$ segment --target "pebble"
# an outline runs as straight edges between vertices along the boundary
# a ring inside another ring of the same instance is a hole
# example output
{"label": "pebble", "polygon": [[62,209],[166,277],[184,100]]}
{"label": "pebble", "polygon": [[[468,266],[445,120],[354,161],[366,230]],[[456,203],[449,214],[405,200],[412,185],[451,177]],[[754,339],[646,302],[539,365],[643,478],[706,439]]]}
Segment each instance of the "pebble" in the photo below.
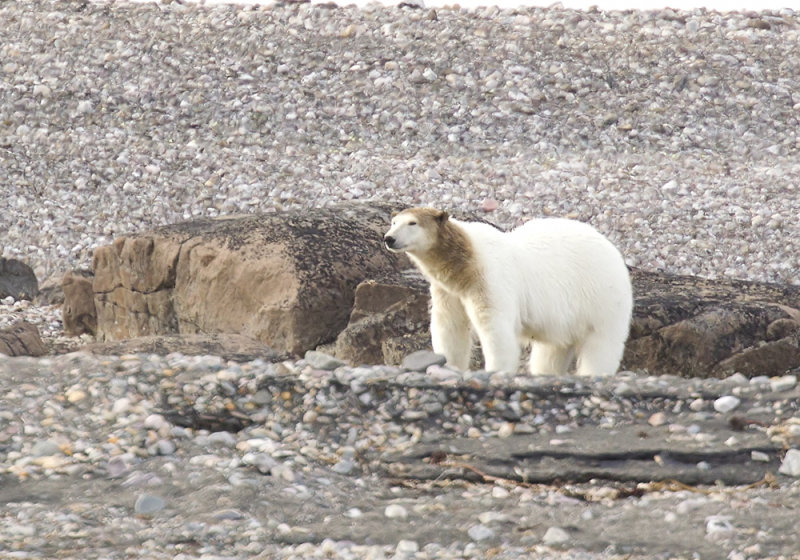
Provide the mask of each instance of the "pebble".
{"label": "pebble", "polygon": [[416,541],[405,539],[401,539],[397,544],[395,548],[395,553],[396,555],[405,557],[411,555],[415,555],[419,550],[419,546]]}
{"label": "pebble", "polygon": [[654,427],[658,427],[666,424],[667,420],[666,414],[662,412],[659,412],[652,414],[648,420],[649,424]]}
{"label": "pebble", "polygon": [[237,439],[231,433],[222,431],[220,432],[214,432],[208,435],[208,444],[227,447],[235,447],[237,443]]}
{"label": "pebble", "polygon": [[160,439],[156,444],[156,453],[159,455],[171,455],[176,452],[176,447],[175,443],[170,440]]}
{"label": "pebble", "polygon": [[166,507],[166,503],[164,499],[158,496],[147,494],[142,494],[136,500],[134,509],[137,514],[144,515],[148,515],[159,512]]}
{"label": "pebble", "polygon": [[546,546],[555,546],[564,544],[570,541],[570,536],[567,531],[559,527],[549,527],[544,534],[542,541]]}
{"label": "pebble", "polygon": [[792,374],[793,375],[786,375],[770,379],[769,382],[771,390],[775,392],[782,392],[792,390],[797,384],[797,376]]}
{"label": "pebble", "polygon": [[355,466],[354,462],[349,459],[344,459],[340,461],[333,465],[332,470],[340,474],[350,474],[354,470]]}
{"label": "pebble", "polygon": [[757,450],[753,450],[751,453],[751,460],[758,462],[770,462],[770,456],[766,453]]}
{"label": "pebble", "polygon": [[346,365],[346,362],[325,353],[313,350],[310,350],[305,353],[304,359],[310,366],[320,370],[331,371]]}
{"label": "pebble", "polygon": [[734,533],[734,528],[728,516],[716,515],[706,517],[706,533],[708,537],[715,540],[718,539],[723,539],[732,537]]}
{"label": "pebble", "polygon": [[110,459],[107,465],[108,473],[111,478],[118,478],[129,473],[129,467],[125,460],[122,457],[118,456]]}
{"label": "pebble", "polygon": [[389,504],[385,509],[384,514],[386,518],[393,519],[405,519],[408,517],[408,513],[407,509],[403,506],[398,504]]}
{"label": "pebble", "polygon": [[697,398],[692,400],[689,404],[689,409],[695,412],[702,411],[705,406],[705,400],[701,398]]}
{"label": "pebble", "polygon": [[50,440],[43,441],[40,441],[35,443],[31,450],[31,455],[35,457],[40,457],[56,455],[62,453],[61,446],[57,443]]}
{"label": "pebble", "polygon": [[508,490],[500,486],[494,486],[492,489],[492,497],[498,499],[503,499],[508,498],[510,494]]}
{"label": "pebble", "polygon": [[800,477],[800,450],[792,448],[787,451],[780,466],[779,471],[782,474],[793,477]]}
{"label": "pebble", "polygon": [[739,398],[733,396],[727,395],[729,396],[723,396],[715,400],[713,404],[714,409],[718,412],[723,413],[729,412],[737,408],[741,401]]}
{"label": "pebble", "polygon": [[70,389],[65,394],[67,401],[72,404],[77,404],[84,400],[87,396],[86,392],[82,390],[78,389]]}
{"label": "pebble", "polygon": [[429,351],[421,350],[423,351],[417,351],[407,355],[402,361],[402,368],[408,371],[418,371],[423,372],[432,366],[444,366],[446,362],[446,358],[442,355]]}
{"label": "pebble", "polygon": [[145,418],[144,423],[144,427],[155,431],[159,431],[168,425],[167,421],[165,419],[162,415],[158,414],[151,414]]}
{"label": "pebble", "polygon": [[271,474],[273,470],[279,463],[269,455],[265,453],[246,453],[242,458],[243,464],[255,466],[258,471],[263,474]]}
{"label": "pebble", "polygon": [[478,524],[473,526],[468,529],[468,534],[471,539],[475,541],[481,541],[495,537],[495,531],[492,529],[482,524]]}

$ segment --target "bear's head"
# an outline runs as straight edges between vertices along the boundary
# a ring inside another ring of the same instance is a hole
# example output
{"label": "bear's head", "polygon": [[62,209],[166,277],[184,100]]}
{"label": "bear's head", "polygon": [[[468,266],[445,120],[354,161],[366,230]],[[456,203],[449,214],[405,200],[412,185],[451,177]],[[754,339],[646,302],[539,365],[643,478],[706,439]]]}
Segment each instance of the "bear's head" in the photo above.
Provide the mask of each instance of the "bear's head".
{"label": "bear's head", "polygon": [[392,217],[391,227],[384,237],[384,241],[387,249],[393,252],[408,252],[414,254],[422,254],[433,248],[438,242],[440,230],[449,217],[446,212],[431,208],[411,208],[395,214]]}

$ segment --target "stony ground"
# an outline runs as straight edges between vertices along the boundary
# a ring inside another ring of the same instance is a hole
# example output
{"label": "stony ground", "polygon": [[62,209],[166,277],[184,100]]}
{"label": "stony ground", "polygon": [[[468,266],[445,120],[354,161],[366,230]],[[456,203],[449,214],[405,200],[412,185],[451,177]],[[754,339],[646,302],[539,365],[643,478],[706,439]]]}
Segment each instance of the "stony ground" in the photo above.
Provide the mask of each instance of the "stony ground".
{"label": "stony ground", "polygon": [[[14,558],[552,558],[707,558],[792,557],[797,551],[797,509],[800,505],[800,481],[778,473],[784,447],[800,442],[797,379],[680,380],[624,374],[606,381],[456,373],[434,365],[425,372],[404,372],[396,368],[353,368],[305,361],[276,364],[223,362],[220,358],[146,355],[99,357],[78,353],[43,359],[0,359],[0,451],[0,548]],[[732,399],[740,401],[730,411],[721,404]]]}
{"label": "stony ground", "polygon": [[[3,256],[23,258],[46,281],[69,267],[89,265],[92,250],[122,233],[199,216],[328,205],[345,199],[374,199],[482,212],[503,227],[540,215],[567,215],[589,221],[619,244],[629,263],[651,270],[796,283],[800,245],[797,118],[800,107],[800,20],[795,13],[580,12],[556,9],[458,11],[295,5],[252,8],[20,0],[0,4],[0,234]],[[787,450],[800,444],[797,379],[684,380],[625,374],[611,381],[460,376],[438,368],[411,375],[387,368],[327,370],[304,362],[231,364],[214,357],[152,356],[94,357],[72,354],[41,359],[0,359],[0,557],[21,558],[797,558],[800,488],[796,478],[778,473]],[[0,327],[20,317],[34,321],[55,350],[73,349],[79,341],[63,339],[57,308],[0,301]]]}
{"label": "stony ground", "polygon": [[698,12],[586,12],[552,9],[457,11],[297,4],[259,9],[172,4],[123,4],[24,0],[0,4],[0,179],[8,194],[0,199],[3,254],[30,261],[41,280],[69,266],[88,264],[92,249],[119,234],[197,216],[326,205],[345,199],[387,199],[400,205],[431,204],[469,211],[491,210],[488,217],[504,227],[541,215],[570,215],[590,222],[617,242],[631,265],[683,273],[796,283],[800,252],[798,132],[800,77],[799,18],[792,10],[759,14]]}

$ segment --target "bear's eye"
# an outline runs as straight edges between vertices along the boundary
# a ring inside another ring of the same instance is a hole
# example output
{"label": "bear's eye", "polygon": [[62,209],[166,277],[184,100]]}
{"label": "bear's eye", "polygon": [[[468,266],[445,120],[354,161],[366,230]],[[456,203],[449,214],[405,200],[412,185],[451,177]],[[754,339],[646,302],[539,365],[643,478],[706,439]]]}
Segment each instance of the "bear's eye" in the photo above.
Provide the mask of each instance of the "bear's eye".
{"label": "bear's eye", "polygon": [[412,221],[407,224],[411,226],[417,225],[417,222],[416,221]]}

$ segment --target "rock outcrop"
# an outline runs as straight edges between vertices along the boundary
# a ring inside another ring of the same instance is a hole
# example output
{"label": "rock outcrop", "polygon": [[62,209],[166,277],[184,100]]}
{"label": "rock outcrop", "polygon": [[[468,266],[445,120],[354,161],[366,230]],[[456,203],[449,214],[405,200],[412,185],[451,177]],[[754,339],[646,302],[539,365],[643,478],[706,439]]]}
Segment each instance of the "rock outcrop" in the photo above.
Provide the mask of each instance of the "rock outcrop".
{"label": "rock outcrop", "polygon": [[[689,377],[722,377],[738,372],[748,376],[779,375],[800,365],[800,288],[727,280],[714,281],[693,277],[672,276],[633,270],[635,300],[634,317],[622,367],[634,370],[645,370],[655,374],[671,374]],[[357,289],[369,295],[368,304],[360,304],[358,299],[349,324],[331,349],[336,356],[353,362],[400,364],[404,353],[429,347],[428,324],[428,291],[424,282],[409,282],[406,276],[398,275],[378,282],[367,282]],[[400,352],[393,352],[399,339],[406,343]]]}
{"label": "rock outcrop", "polygon": [[149,335],[177,333],[235,333],[258,339],[277,351],[298,354],[332,340],[347,325],[357,285],[368,278],[380,277],[408,265],[406,261],[384,250],[381,239],[392,209],[389,205],[352,203],[316,210],[198,220],[164,227],[139,235],[118,238],[113,244],[94,251],[94,290],[99,340],[114,340]]}
{"label": "rock outcrop", "polygon": [[690,377],[722,377],[738,372],[747,376],[778,375],[800,366],[800,288],[731,280],[710,280],[694,277],[671,276],[638,271],[634,273],[636,301],[633,323],[623,362],[627,368],[642,369],[661,374],[672,374]]}
{"label": "rock outcrop", "polygon": [[64,297],[62,316],[65,333],[69,336],[78,336],[82,334],[97,335],[97,316],[94,299],[93,284],[93,276],[91,271],[81,270],[74,270],[64,275],[61,285]]}
{"label": "rock outcrop", "polygon": [[10,327],[4,329],[0,329],[0,353],[9,356],[31,356],[35,357],[44,355],[48,352],[41,338],[37,327],[31,323],[24,321],[18,321]]}
{"label": "rock outcrop", "polygon": [[33,300],[38,293],[38,281],[31,267],[19,260],[0,257],[0,300],[10,296],[17,300]]}
{"label": "rock outcrop", "polygon": [[426,281],[415,271],[410,270],[379,280],[370,280],[363,282],[356,288],[354,305],[347,328],[343,329],[334,343],[325,349],[337,357],[353,364],[399,364],[407,354],[429,346],[428,323],[429,294]]}
{"label": "rock outcrop", "polygon": [[[95,252],[92,293],[97,319],[93,326],[87,276],[72,274],[65,277],[65,327],[70,334],[96,333],[100,341],[169,334],[228,333],[259,340],[280,355],[299,355],[316,347],[354,364],[400,364],[406,354],[430,347],[427,283],[411,269],[407,260],[385,251],[381,240],[392,208],[386,205],[349,204],[322,210],[200,220],[165,227],[140,235],[120,238]],[[779,375],[800,366],[800,288],[748,282],[673,276],[633,270],[635,302],[632,327],[623,362],[623,368],[691,377],[722,377],[738,372],[748,376]],[[472,367],[481,367],[477,347]]]}

